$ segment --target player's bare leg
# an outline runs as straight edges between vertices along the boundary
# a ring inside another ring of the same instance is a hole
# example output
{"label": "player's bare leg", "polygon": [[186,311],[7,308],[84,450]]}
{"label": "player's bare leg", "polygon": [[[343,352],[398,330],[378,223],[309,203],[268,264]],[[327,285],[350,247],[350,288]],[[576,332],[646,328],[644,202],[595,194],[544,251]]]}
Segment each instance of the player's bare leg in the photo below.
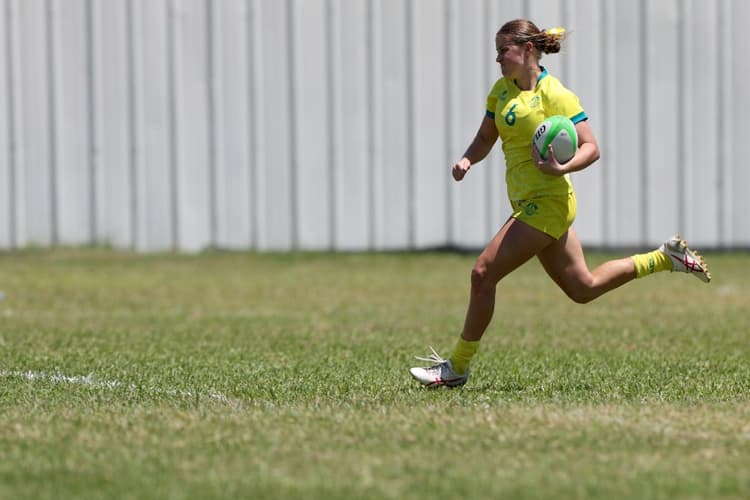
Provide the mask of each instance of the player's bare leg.
{"label": "player's bare leg", "polygon": [[638,277],[647,276],[656,272],[670,270],[693,274],[704,282],[710,282],[711,276],[702,257],[688,248],[686,242],[677,236],[670,239],[656,251],[608,261],[589,272],[580,242],[572,226],[565,235],[542,250],[538,257],[547,273],[572,300],[579,303],[587,303],[614,289],[619,287]]}
{"label": "player's bare leg", "polygon": [[459,339],[450,359],[443,359],[433,348],[430,357],[417,357],[421,360],[431,362],[432,366],[411,368],[410,372],[412,376],[427,387],[449,386],[453,387],[465,384],[469,375],[468,364],[478,347],[479,341],[493,317],[497,283],[505,276],[527,261],[554,239],[520,221],[510,218],[480,255],[472,271],[471,280],[471,295],[462,335]]}
{"label": "player's bare leg", "polygon": [[518,220],[511,218],[504,225],[479,256],[471,274],[471,292],[469,305],[462,333],[462,338],[468,341],[477,341],[481,338],[490,322],[494,313],[496,290],[498,282],[504,277],[537,254],[548,245],[555,241],[552,237]]}
{"label": "player's bare leg", "polygon": [[582,247],[572,226],[566,234],[545,248],[538,254],[538,258],[547,273],[564,292],[574,301],[578,303],[586,303],[636,278],[636,269],[633,259],[629,257],[607,261],[590,272],[586,262]]}

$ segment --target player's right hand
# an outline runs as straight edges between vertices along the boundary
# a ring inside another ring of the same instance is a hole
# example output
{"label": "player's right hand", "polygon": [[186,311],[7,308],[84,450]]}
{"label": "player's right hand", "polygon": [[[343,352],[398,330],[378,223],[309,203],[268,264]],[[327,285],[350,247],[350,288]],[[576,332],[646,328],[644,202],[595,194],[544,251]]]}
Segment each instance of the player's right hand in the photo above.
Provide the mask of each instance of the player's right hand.
{"label": "player's right hand", "polygon": [[464,177],[471,167],[471,162],[465,157],[452,165],[452,174],[453,178],[457,181],[461,181]]}

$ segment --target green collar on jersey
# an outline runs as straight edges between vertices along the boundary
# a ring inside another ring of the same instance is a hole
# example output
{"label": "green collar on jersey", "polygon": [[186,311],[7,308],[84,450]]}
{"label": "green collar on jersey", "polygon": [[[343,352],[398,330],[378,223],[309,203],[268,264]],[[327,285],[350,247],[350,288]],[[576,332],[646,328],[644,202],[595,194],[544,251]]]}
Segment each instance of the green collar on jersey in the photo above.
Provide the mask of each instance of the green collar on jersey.
{"label": "green collar on jersey", "polygon": [[[539,76],[537,80],[536,86],[534,88],[535,90],[543,78],[549,75],[549,74],[545,67],[544,66],[540,66],[540,67],[542,71]],[[513,80],[513,84],[520,90],[515,80]]]}

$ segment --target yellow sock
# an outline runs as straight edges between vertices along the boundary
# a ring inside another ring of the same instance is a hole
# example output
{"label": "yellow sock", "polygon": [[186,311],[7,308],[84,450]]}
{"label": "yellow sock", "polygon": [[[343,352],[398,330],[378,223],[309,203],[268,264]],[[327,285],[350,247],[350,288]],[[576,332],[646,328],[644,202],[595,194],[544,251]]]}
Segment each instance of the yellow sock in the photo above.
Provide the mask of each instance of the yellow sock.
{"label": "yellow sock", "polygon": [[672,263],[669,257],[663,252],[659,250],[655,250],[645,254],[636,254],[631,257],[635,265],[637,276],[638,279],[656,272],[672,270]]}
{"label": "yellow sock", "polygon": [[465,373],[472,358],[478,349],[480,341],[466,341],[460,335],[452,354],[449,359],[450,359],[454,372],[460,375]]}

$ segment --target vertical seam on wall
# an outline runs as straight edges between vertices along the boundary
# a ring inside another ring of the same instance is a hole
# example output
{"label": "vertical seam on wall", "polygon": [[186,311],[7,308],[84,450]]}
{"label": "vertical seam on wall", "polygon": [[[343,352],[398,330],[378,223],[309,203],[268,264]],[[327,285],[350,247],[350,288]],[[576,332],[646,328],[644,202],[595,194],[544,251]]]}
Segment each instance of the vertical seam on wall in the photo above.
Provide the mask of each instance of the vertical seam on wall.
{"label": "vertical seam on wall", "polygon": [[18,202],[16,192],[17,184],[16,180],[17,158],[17,138],[15,105],[16,95],[14,81],[15,73],[14,69],[15,65],[13,31],[13,7],[12,0],[8,0],[5,5],[5,16],[6,24],[5,28],[6,46],[6,96],[8,103],[8,128],[7,132],[8,148],[7,156],[8,160],[8,208],[9,244],[11,249],[15,249],[18,244],[16,203]]}
{"label": "vertical seam on wall", "polygon": [[294,0],[287,0],[287,59],[289,79],[288,84],[288,97],[289,107],[288,112],[290,144],[290,180],[289,184],[290,204],[290,233],[291,247],[296,250],[299,246],[298,181],[297,177],[299,172],[298,161],[298,144],[297,126],[295,118],[297,104],[296,87],[296,62],[295,39],[295,23]]}
{"label": "vertical seam on wall", "polygon": [[179,215],[179,125],[178,114],[179,102],[177,76],[177,67],[176,41],[177,31],[176,26],[178,22],[176,0],[169,0],[169,9],[167,19],[167,50],[169,109],[169,169],[171,193],[171,202],[170,209],[172,237],[171,245],[173,250],[178,249],[180,240]]}
{"label": "vertical seam on wall", "polygon": [[[454,29],[455,13],[453,6],[453,0],[446,0],[444,12],[444,31],[447,35],[447,45],[445,51],[444,80],[446,85],[445,90],[445,138],[445,157],[450,161],[454,139],[454,126],[455,118],[453,112],[454,102],[453,95],[454,91],[453,78],[455,61],[453,55],[456,29]],[[451,179],[447,179],[445,191],[445,197],[446,245],[452,245],[455,239],[453,223],[453,211],[455,203],[454,196],[454,191],[451,187]]]}
{"label": "vertical seam on wall", "polygon": [[[692,127],[692,122],[686,122],[686,99],[685,84],[688,80],[688,76],[686,73],[686,55],[683,42],[683,34],[688,32],[685,25],[686,18],[685,11],[685,1],[679,1],[677,9],[677,45],[679,56],[679,82],[677,86],[677,112],[676,121],[679,125],[687,123],[689,127]],[[677,219],[678,227],[681,234],[685,234],[686,229],[686,215],[687,207],[685,202],[686,194],[686,181],[687,177],[691,173],[685,171],[686,163],[686,156],[685,151],[688,146],[688,141],[689,133],[678,133],[678,139],[677,162],[678,167],[677,180],[678,184],[677,189],[677,208],[678,212]]]}
{"label": "vertical seam on wall", "polygon": [[89,230],[90,234],[89,243],[93,244],[97,241],[98,231],[98,202],[97,191],[99,168],[99,147],[98,132],[96,79],[97,65],[95,54],[97,43],[95,35],[95,21],[94,17],[95,1],[87,0],[86,5],[86,40],[88,107],[88,122],[89,160],[88,164],[89,174]]}
{"label": "vertical seam on wall", "polygon": [[[726,142],[726,148],[722,147],[726,151],[725,166],[728,178],[725,184],[730,188],[726,193],[727,204],[724,209],[728,212],[729,217],[726,221],[726,238],[722,245],[724,247],[735,246],[737,242],[734,227],[735,217],[738,211],[733,210],[735,189],[733,189],[735,184],[734,173],[739,166],[735,159],[733,138],[728,134],[723,137]],[[737,17],[729,15],[727,20],[726,33],[726,42],[722,46],[728,48],[724,54],[726,67],[729,73],[726,81],[728,86],[727,92],[723,92],[725,101],[724,114],[730,121],[728,129],[734,131],[734,115],[737,108],[731,104],[731,98],[733,94],[735,66],[732,62],[734,58],[733,36]],[[725,7],[731,10],[731,6]]]}
{"label": "vertical seam on wall", "polygon": [[[605,0],[600,3],[601,6],[599,28],[598,34],[600,39],[600,61],[601,65],[600,82],[600,93],[602,117],[602,121],[605,131],[602,137],[603,141],[602,145],[603,149],[609,148],[608,133],[610,112],[608,94],[608,55],[609,47],[607,35],[608,18],[609,18],[608,0]],[[606,247],[610,243],[609,236],[609,204],[608,187],[610,178],[609,173],[609,161],[601,167],[601,180],[600,191],[602,243]]]}
{"label": "vertical seam on wall", "polygon": [[721,140],[718,144],[718,148],[722,153],[722,160],[720,164],[721,182],[721,190],[719,198],[722,209],[722,233],[719,246],[725,247],[730,246],[734,241],[733,218],[733,204],[734,184],[733,173],[735,168],[734,163],[731,134],[733,130],[733,120],[734,107],[732,103],[733,74],[734,70],[732,37],[733,33],[733,22],[736,17],[731,15],[732,6],[728,0],[719,3],[722,7],[722,21],[719,31],[722,37],[722,41],[719,46],[723,48],[721,52],[721,67],[725,68],[726,74],[720,79],[722,87],[719,93],[721,97],[720,120],[722,131],[720,135]]}
{"label": "vertical seam on wall", "polygon": [[217,90],[215,82],[215,76],[217,72],[215,57],[215,16],[213,0],[205,0],[205,12],[206,18],[205,22],[206,36],[206,67],[207,117],[208,121],[207,126],[208,155],[209,159],[208,170],[209,184],[208,189],[209,204],[210,246],[218,247],[218,206],[219,198],[217,194],[218,184],[217,174],[218,164],[217,105]]}
{"label": "vertical seam on wall", "polygon": [[367,140],[367,153],[366,162],[368,182],[367,191],[368,249],[373,250],[375,245],[375,223],[376,213],[374,199],[375,201],[374,144],[374,95],[374,24],[374,0],[367,0],[365,14],[366,48],[365,81],[367,101],[367,118],[365,122],[365,128]]}
{"label": "vertical seam on wall", "polygon": [[[717,223],[719,246],[724,246],[726,234],[724,224],[724,203],[723,198],[725,177],[724,179],[725,170],[724,166],[726,159],[725,152],[723,148],[725,135],[723,115],[724,105],[723,86],[720,78],[716,94],[717,98],[716,105],[716,134],[717,156],[718,163],[717,168],[717,185],[716,187],[718,195],[717,205],[717,215],[718,219]],[[717,47],[726,47],[723,43],[725,24],[723,2],[716,2],[717,14]],[[719,73],[723,67],[724,58],[720,55],[717,62],[719,67]]]}
{"label": "vertical seam on wall", "polygon": [[248,191],[250,195],[249,208],[250,212],[248,220],[249,224],[250,246],[258,249],[258,243],[257,239],[258,227],[257,170],[258,166],[257,149],[257,121],[255,117],[257,113],[255,98],[256,93],[255,48],[255,32],[254,27],[256,14],[254,0],[247,0],[246,31],[246,42],[248,62],[247,82],[248,88],[248,121],[249,143],[248,157],[249,171],[249,182]]}
{"label": "vertical seam on wall", "polygon": [[334,26],[334,16],[332,0],[326,0],[325,7],[325,37],[327,61],[326,69],[328,82],[327,89],[327,110],[329,131],[327,144],[329,165],[328,173],[329,193],[328,213],[329,223],[329,249],[332,250],[336,248],[338,238],[337,223],[338,193],[337,185],[339,163],[336,151],[338,121],[336,114],[336,107],[334,101],[338,96],[335,65],[335,50],[334,29],[338,26]]}
{"label": "vertical seam on wall", "polygon": [[[486,237],[491,238],[496,229],[493,225],[493,210],[492,201],[494,190],[492,179],[492,169],[493,165],[492,160],[494,156],[491,150],[485,159],[486,164],[483,170],[485,188],[484,192],[485,200],[485,225]],[[492,72],[492,65],[488,62],[494,60],[493,55],[493,48],[490,44],[484,43],[484,56],[482,65],[484,68],[484,79],[485,85],[490,85],[493,83]],[[484,13],[485,25],[488,32],[493,34],[493,44],[494,42],[494,34],[498,27],[493,27],[494,20],[490,3],[490,0],[484,2]],[[528,18],[528,0],[524,4],[525,17]]]}
{"label": "vertical seam on wall", "polygon": [[138,207],[138,176],[136,146],[137,142],[136,135],[136,110],[135,71],[135,59],[134,9],[133,4],[135,0],[128,0],[126,7],[126,59],[128,80],[127,87],[128,113],[128,141],[130,193],[130,232],[131,246],[135,249],[139,248]]}
{"label": "vertical seam on wall", "polygon": [[49,175],[50,205],[49,209],[51,242],[53,246],[59,244],[58,197],[57,189],[58,173],[58,150],[57,127],[58,116],[57,109],[57,91],[56,87],[58,78],[57,61],[56,17],[55,0],[47,0],[46,4],[47,52],[48,73],[47,92],[49,119],[48,123],[49,145]]}
{"label": "vertical seam on wall", "polygon": [[[641,100],[640,112],[643,119],[648,123],[649,119],[649,106],[648,83],[647,77],[649,64],[648,51],[649,35],[647,9],[647,0],[640,0],[639,5],[639,16],[641,32],[639,49],[641,66],[639,76]],[[641,144],[641,202],[640,206],[641,234],[641,244],[647,244],[649,233],[649,221],[648,216],[650,212],[649,179],[648,173],[649,167],[649,127],[643,126],[639,128]]]}
{"label": "vertical seam on wall", "polygon": [[415,107],[415,76],[414,65],[415,61],[414,52],[415,48],[414,31],[414,0],[406,0],[405,26],[406,56],[405,60],[406,66],[406,132],[407,176],[407,198],[406,202],[407,212],[407,235],[409,247],[413,249],[416,244],[416,187],[415,183],[416,173],[415,121],[414,111]]}
{"label": "vertical seam on wall", "polygon": [[[560,55],[561,57],[561,65],[562,73],[561,78],[566,86],[573,86],[571,75],[571,71],[570,52],[562,51]],[[570,8],[568,0],[561,0],[561,24],[566,30],[570,30]]]}
{"label": "vertical seam on wall", "polygon": [[375,0],[368,0],[366,14],[367,50],[365,74],[368,100],[367,107],[367,116],[366,124],[368,153],[367,157],[368,183],[368,218],[369,222],[368,233],[368,248],[373,251],[378,245],[378,227],[380,216],[378,209],[378,173],[379,162],[375,160],[379,150],[380,115],[377,103],[378,96],[375,83],[376,67],[376,27]]}

